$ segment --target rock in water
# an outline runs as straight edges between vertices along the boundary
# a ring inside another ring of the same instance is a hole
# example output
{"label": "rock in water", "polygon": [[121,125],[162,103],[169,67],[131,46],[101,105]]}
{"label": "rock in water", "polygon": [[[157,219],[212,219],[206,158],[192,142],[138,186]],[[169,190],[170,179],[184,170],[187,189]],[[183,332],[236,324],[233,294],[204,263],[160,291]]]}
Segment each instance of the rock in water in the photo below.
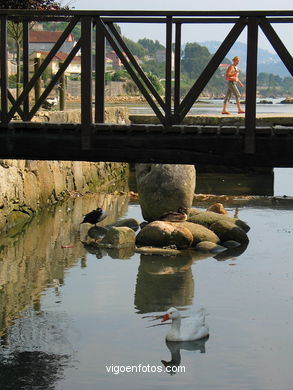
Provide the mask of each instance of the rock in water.
{"label": "rock in water", "polygon": [[143,217],[145,220],[150,222],[159,219],[165,213],[172,211],[176,211],[181,207],[191,208],[195,190],[196,174],[195,169],[193,165],[167,164],[136,164],[136,175],[139,199]]}

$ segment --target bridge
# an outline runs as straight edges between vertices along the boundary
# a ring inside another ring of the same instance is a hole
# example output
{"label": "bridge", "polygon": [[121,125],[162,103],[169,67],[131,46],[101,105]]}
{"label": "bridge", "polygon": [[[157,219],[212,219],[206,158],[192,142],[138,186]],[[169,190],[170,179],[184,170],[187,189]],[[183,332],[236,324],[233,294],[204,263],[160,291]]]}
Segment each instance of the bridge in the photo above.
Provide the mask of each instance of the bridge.
{"label": "bridge", "polygon": [[[261,30],[289,71],[293,76],[293,58],[272,25],[293,23],[293,11],[81,11],[53,11],[0,10],[1,31],[0,56],[1,75],[0,158],[66,160],[145,162],[170,163],[193,163],[269,167],[293,167],[293,121],[285,126],[277,123],[267,126],[257,126],[256,109],[258,37]],[[191,108],[243,30],[247,30],[246,97],[246,111],[243,125],[215,126],[196,124],[186,125],[185,119]],[[158,124],[144,124],[122,125],[104,123],[105,103],[105,43],[107,39],[156,116]],[[159,24],[164,25],[166,36],[165,85],[165,96],[161,97],[140,66],[116,27],[116,23]],[[222,24],[231,25],[230,31],[186,95],[181,97],[181,40],[182,26],[187,24]],[[59,123],[36,123],[32,120],[75,56],[81,50],[81,124]],[[29,25],[35,21],[67,21],[67,27],[32,77],[29,76]],[[14,98],[8,87],[7,26],[11,21],[22,27],[22,90],[18,97]],[[68,36],[78,23],[81,27],[80,38],[47,86],[35,102],[30,100],[30,93]],[[172,52],[174,46],[175,68],[172,72]],[[95,72],[95,83],[93,83],[93,68]],[[94,61],[92,54],[94,49],[96,55]]]}

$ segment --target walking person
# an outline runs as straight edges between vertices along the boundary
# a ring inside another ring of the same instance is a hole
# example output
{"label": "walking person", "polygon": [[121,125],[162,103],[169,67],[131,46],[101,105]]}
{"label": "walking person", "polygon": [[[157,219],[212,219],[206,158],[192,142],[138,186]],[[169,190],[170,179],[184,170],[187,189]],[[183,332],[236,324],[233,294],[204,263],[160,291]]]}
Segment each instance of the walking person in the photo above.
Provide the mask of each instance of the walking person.
{"label": "walking person", "polygon": [[239,73],[238,65],[240,61],[240,58],[241,57],[237,56],[233,58],[232,63],[227,69],[225,77],[228,82],[228,87],[226,95],[224,99],[224,104],[222,112],[222,114],[232,114],[228,111],[227,107],[233,93],[234,97],[235,96],[237,108],[238,108],[238,114],[245,113],[245,111],[241,108],[240,103],[240,99],[241,95],[237,87],[237,83],[239,83],[242,88],[244,86],[242,82],[240,81],[238,77]]}

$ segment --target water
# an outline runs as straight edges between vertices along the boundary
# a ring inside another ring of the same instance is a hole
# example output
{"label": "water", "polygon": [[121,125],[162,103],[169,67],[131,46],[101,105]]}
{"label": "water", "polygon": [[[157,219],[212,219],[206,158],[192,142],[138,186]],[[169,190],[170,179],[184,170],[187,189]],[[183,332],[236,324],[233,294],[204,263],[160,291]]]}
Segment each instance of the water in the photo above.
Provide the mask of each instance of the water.
{"label": "water", "polygon": [[[1,389],[40,389],[73,390],[112,389],[117,386],[121,389],[160,389],[173,388],[209,390],[219,389],[232,390],[291,390],[293,386],[292,358],[293,354],[292,326],[293,320],[293,293],[292,240],[293,234],[292,203],[240,206],[239,217],[250,224],[249,244],[243,254],[203,258],[183,256],[177,258],[146,256],[123,250],[102,250],[96,253],[89,253],[80,242],[80,221],[82,215],[98,204],[109,210],[109,217],[100,224],[104,225],[125,217],[133,217],[142,220],[140,206],[125,195],[99,195],[75,199],[48,211],[30,224],[26,231],[14,237],[2,238],[0,242],[0,332],[1,336],[0,357],[0,377]],[[206,307],[210,338],[201,343],[181,346],[188,349],[175,348],[172,355],[180,358],[185,372],[173,374],[158,371],[164,368],[160,360],[171,361],[171,352],[164,339],[169,325],[161,325],[155,315],[161,315],[171,304],[184,310],[184,315],[189,315],[199,306]],[[285,176],[281,181],[283,190],[290,195],[293,186]],[[129,365],[142,372],[114,373]],[[235,210],[233,203],[225,205],[232,216]],[[279,191],[280,185],[276,184],[275,191]]]}
{"label": "water", "polygon": [[[293,114],[293,104],[279,104],[285,98],[269,98],[267,99],[261,99],[257,100],[256,111],[257,114]],[[193,106],[188,114],[194,115],[211,114],[215,114],[217,115],[221,113],[223,106],[223,100],[219,99],[200,99],[200,101]],[[130,114],[149,114],[153,113],[150,107],[146,104],[136,105],[128,105]],[[229,105],[229,109],[232,113],[236,113],[237,109],[233,99]],[[267,100],[272,102],[272,104],[264,104],[259,102],[262,100]]]}

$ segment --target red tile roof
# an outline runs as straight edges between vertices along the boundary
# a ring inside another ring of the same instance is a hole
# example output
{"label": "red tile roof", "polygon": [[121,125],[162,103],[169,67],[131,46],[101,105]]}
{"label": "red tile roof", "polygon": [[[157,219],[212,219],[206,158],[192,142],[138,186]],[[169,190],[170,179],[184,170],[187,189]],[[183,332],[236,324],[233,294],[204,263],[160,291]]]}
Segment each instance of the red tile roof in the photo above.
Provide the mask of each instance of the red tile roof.
{"label": "red tile roof", "polygon": [[[52,43],[57,41],[63,32],[64,31],[30,31],[29,34],[29,41],[33,43]],[[73,42],[74,40],[72,33],[70,33],[66,40],[68,42]]]}
{"label": "red tile roof", "polygon": [[[68,54],[69,53],[59,52],[53,57],[53,60],[63,61],[67,58]],[[43,58],[47,56],[49,52],[47,51],[34,51],[31,55],[32,57],[34,53],[40,53]],[[79,56],[75,56],[72,61],[73,62],[81,62],[81,57]]]}

